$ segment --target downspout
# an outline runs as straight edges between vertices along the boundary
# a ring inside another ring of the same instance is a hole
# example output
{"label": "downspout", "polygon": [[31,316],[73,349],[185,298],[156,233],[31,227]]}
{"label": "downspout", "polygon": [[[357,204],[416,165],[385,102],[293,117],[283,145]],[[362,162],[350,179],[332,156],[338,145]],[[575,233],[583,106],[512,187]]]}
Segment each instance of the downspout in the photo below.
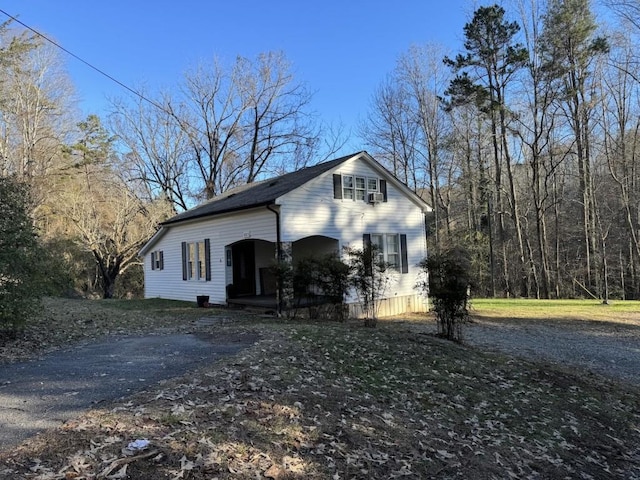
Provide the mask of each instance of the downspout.
{"label": "downspout", "polygon": [[[276,246],[277,262],[281,262],[280,261],[282,257],[281,238],[280,212],[272,208],[272,205],[267,205],[267,209],[274,213],[276,216]],[[277,279],[277,315],[279,318],[282,314],[282,309],[283,287],[281,279]]]}

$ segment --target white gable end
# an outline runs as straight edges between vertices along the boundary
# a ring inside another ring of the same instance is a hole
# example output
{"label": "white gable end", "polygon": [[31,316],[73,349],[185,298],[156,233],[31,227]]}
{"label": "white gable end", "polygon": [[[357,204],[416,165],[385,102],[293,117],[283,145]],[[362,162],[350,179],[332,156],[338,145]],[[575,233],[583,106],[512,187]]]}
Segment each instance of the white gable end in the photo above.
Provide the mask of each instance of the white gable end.
{"label": "white gable end", "polygon": [[[338,240],[340,247],[350,246],[359,249],[363,247],[363,235],[406,235],[406,261],[407,273],[397,275],[387,295],[391,297],[403,297],[417,295],[415,287],[421,270],[416,265],[427,256],[425,222],[423,207],[391,181],[359,156],[342,164],[334,170],[325,173],[279,199],[282,221],[282,241],[294,242],[312,235],[320,235]],[[349,198],[334,199],[334,178],[335,174],[356,178],[386,180],[386,201],[370,204],[367,198],[360,200]]]}

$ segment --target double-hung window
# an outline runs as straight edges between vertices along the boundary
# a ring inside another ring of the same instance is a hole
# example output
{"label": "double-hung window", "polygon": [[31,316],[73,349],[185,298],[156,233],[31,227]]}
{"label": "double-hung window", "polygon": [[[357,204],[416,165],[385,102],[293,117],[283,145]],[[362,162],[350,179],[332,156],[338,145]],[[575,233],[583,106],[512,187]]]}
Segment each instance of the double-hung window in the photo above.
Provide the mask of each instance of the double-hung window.
{"label": "double-hung window", "polygon": [[164,251],[160,250],[159,251],[155,251],[151,252],[151,266],[152,270],[163,270],[164,268],[164,257],[163,252]]}
{"label": "double-hung window", "polygon": [[385,256],[385,234],[371,234],[371,245],[375,252],[376,258],[374,259],[377,264],[386,263]]}
{"label": "double-hung window", "polygon": [[367,191],[370,193],[375,193],[379,192],[379,179],[377,178],[373,178],[369,177],[368,179],[367,177]]}
{"label": "double-hung window", "polygon": [[359,177],[355,176],[355,200],[366,201],[367,192],[366,187],[366,179],[363,177]]}
{"label": "double-hung window", "polygon": [[402,273],[408,273],[407,244],[406,234],[384,233],[375,233],[373,234],[364,234],[364,241],[366,245],[368,243],[375,248],[376,257],[374,262],[378,263],[384,263],[390,268],[397,270]]}
{"label": "double-hung window", "polygon": [[343,198],[348,199],[354,199],[354,177],[350,175],[342,176],[342,182]]}
{"label": "double-hung window", "polygon": [[400,254],[399,235],[395,234],[385,234],[386,245],[386,249],[385,253],[386,261],[393,269],[400,270],[401,264]]}

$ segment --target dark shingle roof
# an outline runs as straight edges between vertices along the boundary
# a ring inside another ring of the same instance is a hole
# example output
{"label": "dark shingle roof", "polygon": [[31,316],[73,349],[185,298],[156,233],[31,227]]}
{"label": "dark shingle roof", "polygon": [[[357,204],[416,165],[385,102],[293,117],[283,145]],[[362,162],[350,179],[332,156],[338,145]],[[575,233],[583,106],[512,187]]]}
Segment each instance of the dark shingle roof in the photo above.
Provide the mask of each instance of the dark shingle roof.
{"label": "dark shingle roof", "polygon": [[271,204],[279,197],[295,189],[356,155],[357,153],[342,157],[273,178],[240,186],[227,191],[198,206],[177,215],[160,224],[169,225],[189,220]]}

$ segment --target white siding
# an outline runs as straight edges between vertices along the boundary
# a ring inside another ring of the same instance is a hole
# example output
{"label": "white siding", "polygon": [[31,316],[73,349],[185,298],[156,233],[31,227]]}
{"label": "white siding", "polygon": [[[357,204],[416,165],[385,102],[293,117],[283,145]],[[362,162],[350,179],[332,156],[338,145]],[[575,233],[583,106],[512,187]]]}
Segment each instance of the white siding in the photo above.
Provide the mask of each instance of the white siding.
{"label": "white siding", "polygon": [[[381,173],[358,156],[343,163],[335,170],[327,172],[278,199],[281,216],[281,241],[293,242],[310,237],[322,236],[338,240],[338,249],[348,245],[362,249],[364,233],[406,234],[407,240],[408,274],[398,274],[386,294],[381,314],[401,313],[406,310],[423,311],[427,303],[418,295],[415,286],[421,271],[415,266],[427,255],[424,216],[421,207],[409,198],[403,190],[395,187],[392,181],[387,181],[387,201],[373,205],[360,201],[333,198],[333,174],[383,178]],[[232,271],[226,264],[226,247],[242,239],[263,240],[276,243],[276,215],[265,207],[256,209],[174,226],[161,235],[151,249],[164,252],[164,270],[151,270],[150,251],[144,256],[145,296],[194,301],[197,295],[209,295],[211,303],[224,303],[226,299],[226,285],[231,281]],[[181,243],[202,241],[207,237],[211,243],[211,281],[182,281]],[[256,253],[256,278],[259,283],[259,270],[271,256],[268,245],[258,242]],[[304,251],[319,238],[298,243],[298,251]],[[326,242],[326,248],[335,248],[333,242]]]}
{"label": "white siding", "polygon": [[355,248],[363,248],[363,233],[395,233],[407,235],[407,257],[409,270],[408,274],[398,274],[384,297],[397,298],[411,297],[413,310],[421,311],[414,296],[417,292],[415,286],[421,270],[415,266],[426,257],[426,236],[423,211],[389,180],[387,184],[387,201],[373,205],[365,202],[348,199],[333,199],[333,174],[350,175],[381,178],[380,173],[363,160],[356,158],[342,164],[338,169],[326,173],[280,198],[282,225],[282,241],[294,241],[312,235],[322,235],[340,240],[340,247],[349,245]]}
{"label": "white siding", "polygon": [[[209,295],[211,303],[224,303],[226,299],[226,285],[228,281],[225,246],[244,239],[259,239],[271,242],[276,242],[276,217],[274,213],[264,208],[254,210],[173,226],[152,246],[152,251],[164,251],[164,270],[151,270],[151,251],[144,256],[145,298],[162,298],[191,301],[195,301],[197,295]],[[182,281],[182,258],[181,243],[203,241],[206,237],[210,240],[211,268],[211,281]]]}

